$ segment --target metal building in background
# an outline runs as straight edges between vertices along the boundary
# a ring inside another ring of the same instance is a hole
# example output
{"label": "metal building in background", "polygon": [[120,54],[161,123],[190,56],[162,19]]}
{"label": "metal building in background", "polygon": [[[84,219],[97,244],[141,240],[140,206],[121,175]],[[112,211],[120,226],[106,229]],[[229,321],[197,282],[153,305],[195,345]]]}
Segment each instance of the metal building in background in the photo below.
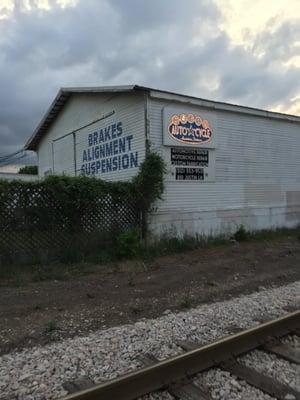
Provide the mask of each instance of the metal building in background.
{"label": "metal building in background", "polygon": [[156,210],[149,218],[150,229],[155,236],[193,234],[215,235],[235,231],[240,224],[251,230],[280,227],[293,227],[300,223],[300,117],[207,100],[139,86],[120,86],[113,87],[61,89],[41,122],[27,143],[25,149],[37,151],[40,177],[50,174],[58,174],[95,176],[105,180],[129,180],[136,174],[149,149],[162,155],[167,165],[167,171],[163,200],[158,202]]}

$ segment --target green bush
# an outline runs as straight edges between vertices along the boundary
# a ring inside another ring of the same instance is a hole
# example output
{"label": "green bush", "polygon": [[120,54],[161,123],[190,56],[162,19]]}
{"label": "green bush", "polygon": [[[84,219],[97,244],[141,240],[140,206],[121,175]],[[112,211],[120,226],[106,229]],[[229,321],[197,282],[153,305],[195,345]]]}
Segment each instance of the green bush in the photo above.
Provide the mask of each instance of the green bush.
{"label": "green bush", "polygon": [[18,173],[21,174],[28,174],[37,175],[38,173],[38,166],[36,165],[28,165],[30,166],[25,166],[21,168],[20,168]]}
{"label": "green bush", "polygon": [[243,225],[240,225],[236,232],[235,232],[233,236],[236,241],[240,242],[248,240],[250,236],[250,234],[245,228]]}
{"label": "green bush", "polygon": [[121,257],[135,256],[139,245],[141,226],[145,232],[146,214],[151,208],[156,200],[161,198],[163,190],[163,181],[165,170],[164,162],[159,155],[150,153],[140,166],[139,173],[129,182],[109,182],[93,177],[86,177],[50,176],[43,180],[32,182],[0,180],[0,263],[14,264],[45,263],[60,261],[66,263],[89,260],[105,258],[111,258],[115,257],[112,250],[115,238],[124,230],[124,226],[136,227],[137,231],[123,232],[118,240],[118,250]]}
{"label": "green bush", "polygon": [[139,174],[135,177],[134,177],[132,182],[134,191],[134,196],[138,203],[139,209],[145,212],[149,211],[153,205],[156,200],[161,199],[162,194],[164,189],[164,175],[166,171],[165,163],[159,155],[155,153],[151,153],[147,155],[146,160],[141,164]]}
{"label": "green bush", "polygon": [[131,229],[120,234],[117,239],[117,253],[119,257],[124,258],[128,258],[137,257],[140,251],[141,240],[140,233],[137,229]]}

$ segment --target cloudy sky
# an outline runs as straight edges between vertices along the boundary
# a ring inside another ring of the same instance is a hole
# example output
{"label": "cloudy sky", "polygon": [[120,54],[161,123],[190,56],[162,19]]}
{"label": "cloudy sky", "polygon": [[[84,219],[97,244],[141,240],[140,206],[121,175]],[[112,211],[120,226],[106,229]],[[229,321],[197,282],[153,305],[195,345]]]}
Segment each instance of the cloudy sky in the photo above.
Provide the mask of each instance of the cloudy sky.
{"label": "cloudy sky", "polygon": [[212,99],[300,115],[300,0],[61,0],[0,0],[0,156],[21,149],[61,86],[93,86],[127,84],[135,83]]}

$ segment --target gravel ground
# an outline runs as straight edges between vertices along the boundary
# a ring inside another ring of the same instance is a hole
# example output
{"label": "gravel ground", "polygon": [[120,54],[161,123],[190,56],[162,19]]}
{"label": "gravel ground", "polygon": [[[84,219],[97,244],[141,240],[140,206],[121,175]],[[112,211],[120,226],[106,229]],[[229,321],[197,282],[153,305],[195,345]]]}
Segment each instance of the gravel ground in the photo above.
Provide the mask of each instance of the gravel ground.
{"label": "gravel ground", "polygon": [[[227,334],[236,326],[246,328],[255,325],[264,316],[276,317],[285,313],[284,307],[299,303],[300,282],[296,282],[283,287],[267,290],[263,288],[253,294],[233,299],[225,302],[206,305],[184,312],[174,314],[167,310],[162,317],[157,319],[140,321],[132,325],[126,325],[96,332],[84,337],[69,339],[42,347],[29,348],[19,352],[13,352],[0,357],[0,399],[32,400],[55,399],[68,394],[63,388],[64,381],[71,381],[87,375],[94,383],[106,380],[133,370],[141,366],[140,356],[144,353],[150,353],[161,359],[177,354],[181,351],[174,343],[180,340],[193,340],[203,343],[212,341]],[[212,388],[213,397],[217,399],[267,399],[271,398],[251,388],[222,371],[216,369],[206,373],[203,378]],[[298,386],[298,382],[294,372],[288,372],[288,367],[284,366],[284,374],[281,378],[289,380],[293,385]],[[144,396],[144,399],[173,399],[167,394],[162,392],[156,395]],[[283,363],[279,365],[272,364],[277,369],[279,376]]]}
{"label": "gravel ground", "polygon": [[232,400],[269,400],[274,399],[268,395],[263,393],[259,390],[250,386],[244,381],[240,380],[236,380],[229,372],[219,369],[215,368],[208,371],[200,375],[195,379],[195,383],[202,387],[205,386],[209,388],[211,395],[213,399]]}
{"label": "gravel ground", "polygon": [[159,391],[161,392],[153,393],[146,395],[140,398],[140,400],[172,400],[175,398],[168,393],[169,392],[163,391]]}
{"label": "gravel ground", "polygon": [[294,348],[300,349],[300,337],[299,337],[295,335],[290,335],[282,339],[282,342]]}
{"label": "gravel ground", "polygon": [[259,372],[274,378],[280,382],[284,384],[288,385],[292,387],[298,391],[300,391],[300,366],[277,357],[275,355],[266,353],[266,352],[256,350],[240,358],[240,361],[246,365],[255,369]]}

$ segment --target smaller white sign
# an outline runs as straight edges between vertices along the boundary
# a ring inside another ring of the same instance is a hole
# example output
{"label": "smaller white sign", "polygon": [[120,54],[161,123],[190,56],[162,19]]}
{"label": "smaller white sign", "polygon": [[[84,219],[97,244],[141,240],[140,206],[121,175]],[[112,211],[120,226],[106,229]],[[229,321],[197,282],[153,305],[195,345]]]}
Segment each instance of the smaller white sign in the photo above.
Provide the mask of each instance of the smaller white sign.
{"label": "smaller white sign", "polygon": [[192,148],[187,146],[181,147],[175,147],[165,147],[164,152],[164,159],[168,167],[168,181],[195,182],[215,182],[215,149],[204,149],[197,147]]}

